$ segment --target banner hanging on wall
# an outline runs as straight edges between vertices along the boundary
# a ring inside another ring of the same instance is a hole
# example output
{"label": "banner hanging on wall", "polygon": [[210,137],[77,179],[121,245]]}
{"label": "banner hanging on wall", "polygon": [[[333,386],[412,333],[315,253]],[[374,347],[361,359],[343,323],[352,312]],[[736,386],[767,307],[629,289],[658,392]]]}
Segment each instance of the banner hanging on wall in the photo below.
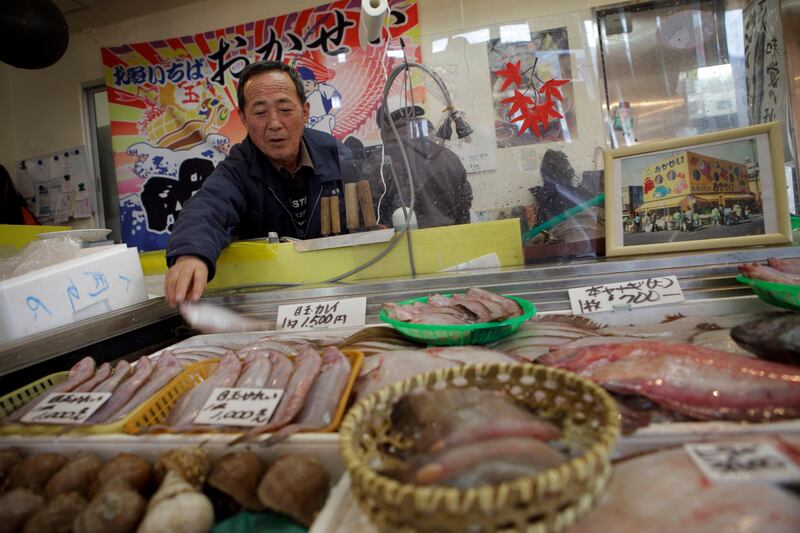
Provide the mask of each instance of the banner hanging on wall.
{"label": "banner hanging on wall", "polygon": [[213,169],[229,153],[230,147],[244,139],[246,132],[237,115],[236,90],[239,72],[255,60],[278,60],[294,65],[302,75],[311,109],[307,126],[329,132],[343,142],[351,136],[364,144],[378,142],[379,134],[375,118],[387,73],[403,56],[397,37],[404,36],[406,59],[420,62],[417,0],[390,0],[389,30],[393,39],[386,48],[385,32],[382,42],[361,47],[359,39],[360,0],[342,0],[306,10],[193,35],[102,49],[119,197],[122,241],[143,251],[164,248],[181,205],[196,192]]}

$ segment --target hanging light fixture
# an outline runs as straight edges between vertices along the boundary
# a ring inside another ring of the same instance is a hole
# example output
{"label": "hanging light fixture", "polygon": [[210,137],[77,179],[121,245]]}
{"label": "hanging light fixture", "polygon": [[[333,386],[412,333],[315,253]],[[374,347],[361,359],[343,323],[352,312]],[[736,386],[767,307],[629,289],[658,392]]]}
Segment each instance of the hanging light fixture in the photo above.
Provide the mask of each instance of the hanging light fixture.
{"label": "hanging light fixture", "polygon": [[58,61],[66,51],[69,40],[69,32],[66,20],[57,6],[50,0],[5,0],[0,11],[0,60],[15,67],[29,69],[41,69],[52,65]]}

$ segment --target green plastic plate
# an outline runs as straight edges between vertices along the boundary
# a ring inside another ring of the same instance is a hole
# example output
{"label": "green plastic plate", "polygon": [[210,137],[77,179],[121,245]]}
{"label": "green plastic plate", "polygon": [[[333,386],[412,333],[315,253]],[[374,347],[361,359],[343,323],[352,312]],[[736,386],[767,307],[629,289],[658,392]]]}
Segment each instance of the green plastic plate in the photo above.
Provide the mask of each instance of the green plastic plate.
{"label": "green plastic plate", "polygon": [[[497,322],[489,322],[472,324],[442,325],[419,324],[400,321],[389,318],[387,312],[382,310],[379,316],[381,320],[391,325],[405,336],[415,341],[432,345],[443,346],[480,345],[489,343],[507,336],[515,332],[520,325],[535,315],[536,309],[532,302],[513,296],[505,296],[519,304],[523,311],[522,315]],[[396,305],[406,305],[418,302],[427,303],[429,297],[420,297],[397,302]],[[443,296],[451,296],[451,294],[443,294]]]}
{"label": "green plastic plate", "polygon": [[735,278],[740,282],[749,285],[762,301],[778,307],[795,311],[800,311],[800,285],[783,284],[752,279],[740,274]]}

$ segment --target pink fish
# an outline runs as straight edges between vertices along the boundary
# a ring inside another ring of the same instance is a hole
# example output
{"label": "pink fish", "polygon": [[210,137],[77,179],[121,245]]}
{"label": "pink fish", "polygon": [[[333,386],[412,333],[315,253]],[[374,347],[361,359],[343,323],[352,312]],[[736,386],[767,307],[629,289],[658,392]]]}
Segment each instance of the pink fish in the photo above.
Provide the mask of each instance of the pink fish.
{"label": "pink fish", "polygon": [[349,378],[351,370],[350,362],[344,354],[334,347],[327,347],[323,352],[320,373],[311,388],[301,410],[295,418],[293,423],[282,428],[274,433],[264,444],[273,445],[281,441],[298,431],[324,428],[332,422]]}
{"label": "pink fish", "polygon": [[112,369],[110,363],[105,362],[96,369],[94,374],[91,378],[74,389],[74,392],[90,392],[96,386],[110,376]]}
{"label": "pink fish", "polygon": [[778,270],[770,266],[766,266],[755,263],[744,263],[737,268],[746,276],[752,279],[776,283],[793,285],[800,284],[800,275]]}
{"label": "pink fish", "polygon": [[90,357],[85,357],[71,368],[67,380],[49,389],[6,417],[5,422],[13,422],[18,421],[35,407],[51,393],[64,392],[69,392],[75,389],[76,387],[90,379],[94,373],[96,364],[94,360]]}
{"label": "pink fish", "polygon": [[574,349],[559,347],[539,360],[541,363],[572,371],[597,383],[616,394],[644,396],[664,407],[697,419],[713,419],[759,421],[799,417],[800,413],[800,368],[760,360],[687,344],[657,341],[601,345]]}
{"label": "pink fish", "polygon": [[167,350],[160,355],[156,365],[148,381],[115,413],[108,419],[111,421],[121,420],[164,387],[184,369],[179,360],[171,351]]}
{"label": "pink fish", "polygon": [[306,348],[295,358],[295,370],[286,386],[283,396],[271,419],[267,424],[253,428],[244,435],[240,440],[250,440],[264,433],[270,432],[280,428],[289,423],[297,414],[303,406],[310,390],[320,372],[322,360],[318,352],[312,348]]}
{"label": "pink fish", "polygon": [[[537,473],[542,470],[554,467],[565,461],[565,457],[547,444],[537,438],[511,437],[504,437],[485,441],[480,441],[443,450],[430,459],[419,457],[425,463],[413,473],[413,481],[420,485],[443,484],[459,486],[474,486],[487,482],[499,482]],[[492,465],[494,472],[478,470],[479,476],[470,476],[471,471],[484,465]]]}
{"label": "pink fish", "polygon": [[277,352],[271,352],[269,355],[269,361],[271,365],[271,371],[264,388],[275,389],[285,389],[294,371],[294,363],[284,354]]}
{"label": "pink fish", "polygon": [[135,393],[150,377],[153,372],[153,366],[150,360],[147,356],[141,356],[137,362],[133,373],[130,378],[126,380],[113,392],[111,397],[86,421],[89,423],[104,423],[110,419]]}
{"label": "pink fish", "polygon": [[127,378],[131,371],[132,367],[127,361],[123,360],[118,362],[112,375],[102,382],[97,385],[91,392],[112,392]]}
{"label": "pink fish", "polygon": [[226,388],[233,387],[238,379],[241,372],[241,364],[237,355],[231,352],[222,359],[213,374],[207,379],[190,390],[180,397],[168,415],[166,424],[176,429],[184,429],[191,426],[215,388]]}
{"label": "pink fish", "polygon": [[800,275],[800,259],[782,259],[774,257],[771,257],[767,259],[768,266],[775,269],[789,274]]}
{"label": "pink fish", "polygon": [[269,378],[272,366],[269,359],[269,350],[254,349],[249,351],[243,362],[242,370],[235,387],[242,388],[264,388]]}

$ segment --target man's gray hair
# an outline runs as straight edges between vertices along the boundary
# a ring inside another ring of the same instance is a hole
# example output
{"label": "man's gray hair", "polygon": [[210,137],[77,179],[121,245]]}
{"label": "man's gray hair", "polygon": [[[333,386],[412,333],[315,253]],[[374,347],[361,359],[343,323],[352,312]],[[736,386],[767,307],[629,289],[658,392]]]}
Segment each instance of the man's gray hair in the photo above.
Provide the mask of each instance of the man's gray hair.
{"label": "man's gray hair", "polygon": [[244,88],[247,81],[256,74],[273,71],[281,71],[287,73],[295,85],[296,92],[301,103],[305,103],[306,99],[305,92],[303,85],[303,80],[295,68],[285,63],[278,61],[259,61],[250,64],[240,71],[237,92],[237,98],[239,109],[243,111],[246,103],[245,101]]}

